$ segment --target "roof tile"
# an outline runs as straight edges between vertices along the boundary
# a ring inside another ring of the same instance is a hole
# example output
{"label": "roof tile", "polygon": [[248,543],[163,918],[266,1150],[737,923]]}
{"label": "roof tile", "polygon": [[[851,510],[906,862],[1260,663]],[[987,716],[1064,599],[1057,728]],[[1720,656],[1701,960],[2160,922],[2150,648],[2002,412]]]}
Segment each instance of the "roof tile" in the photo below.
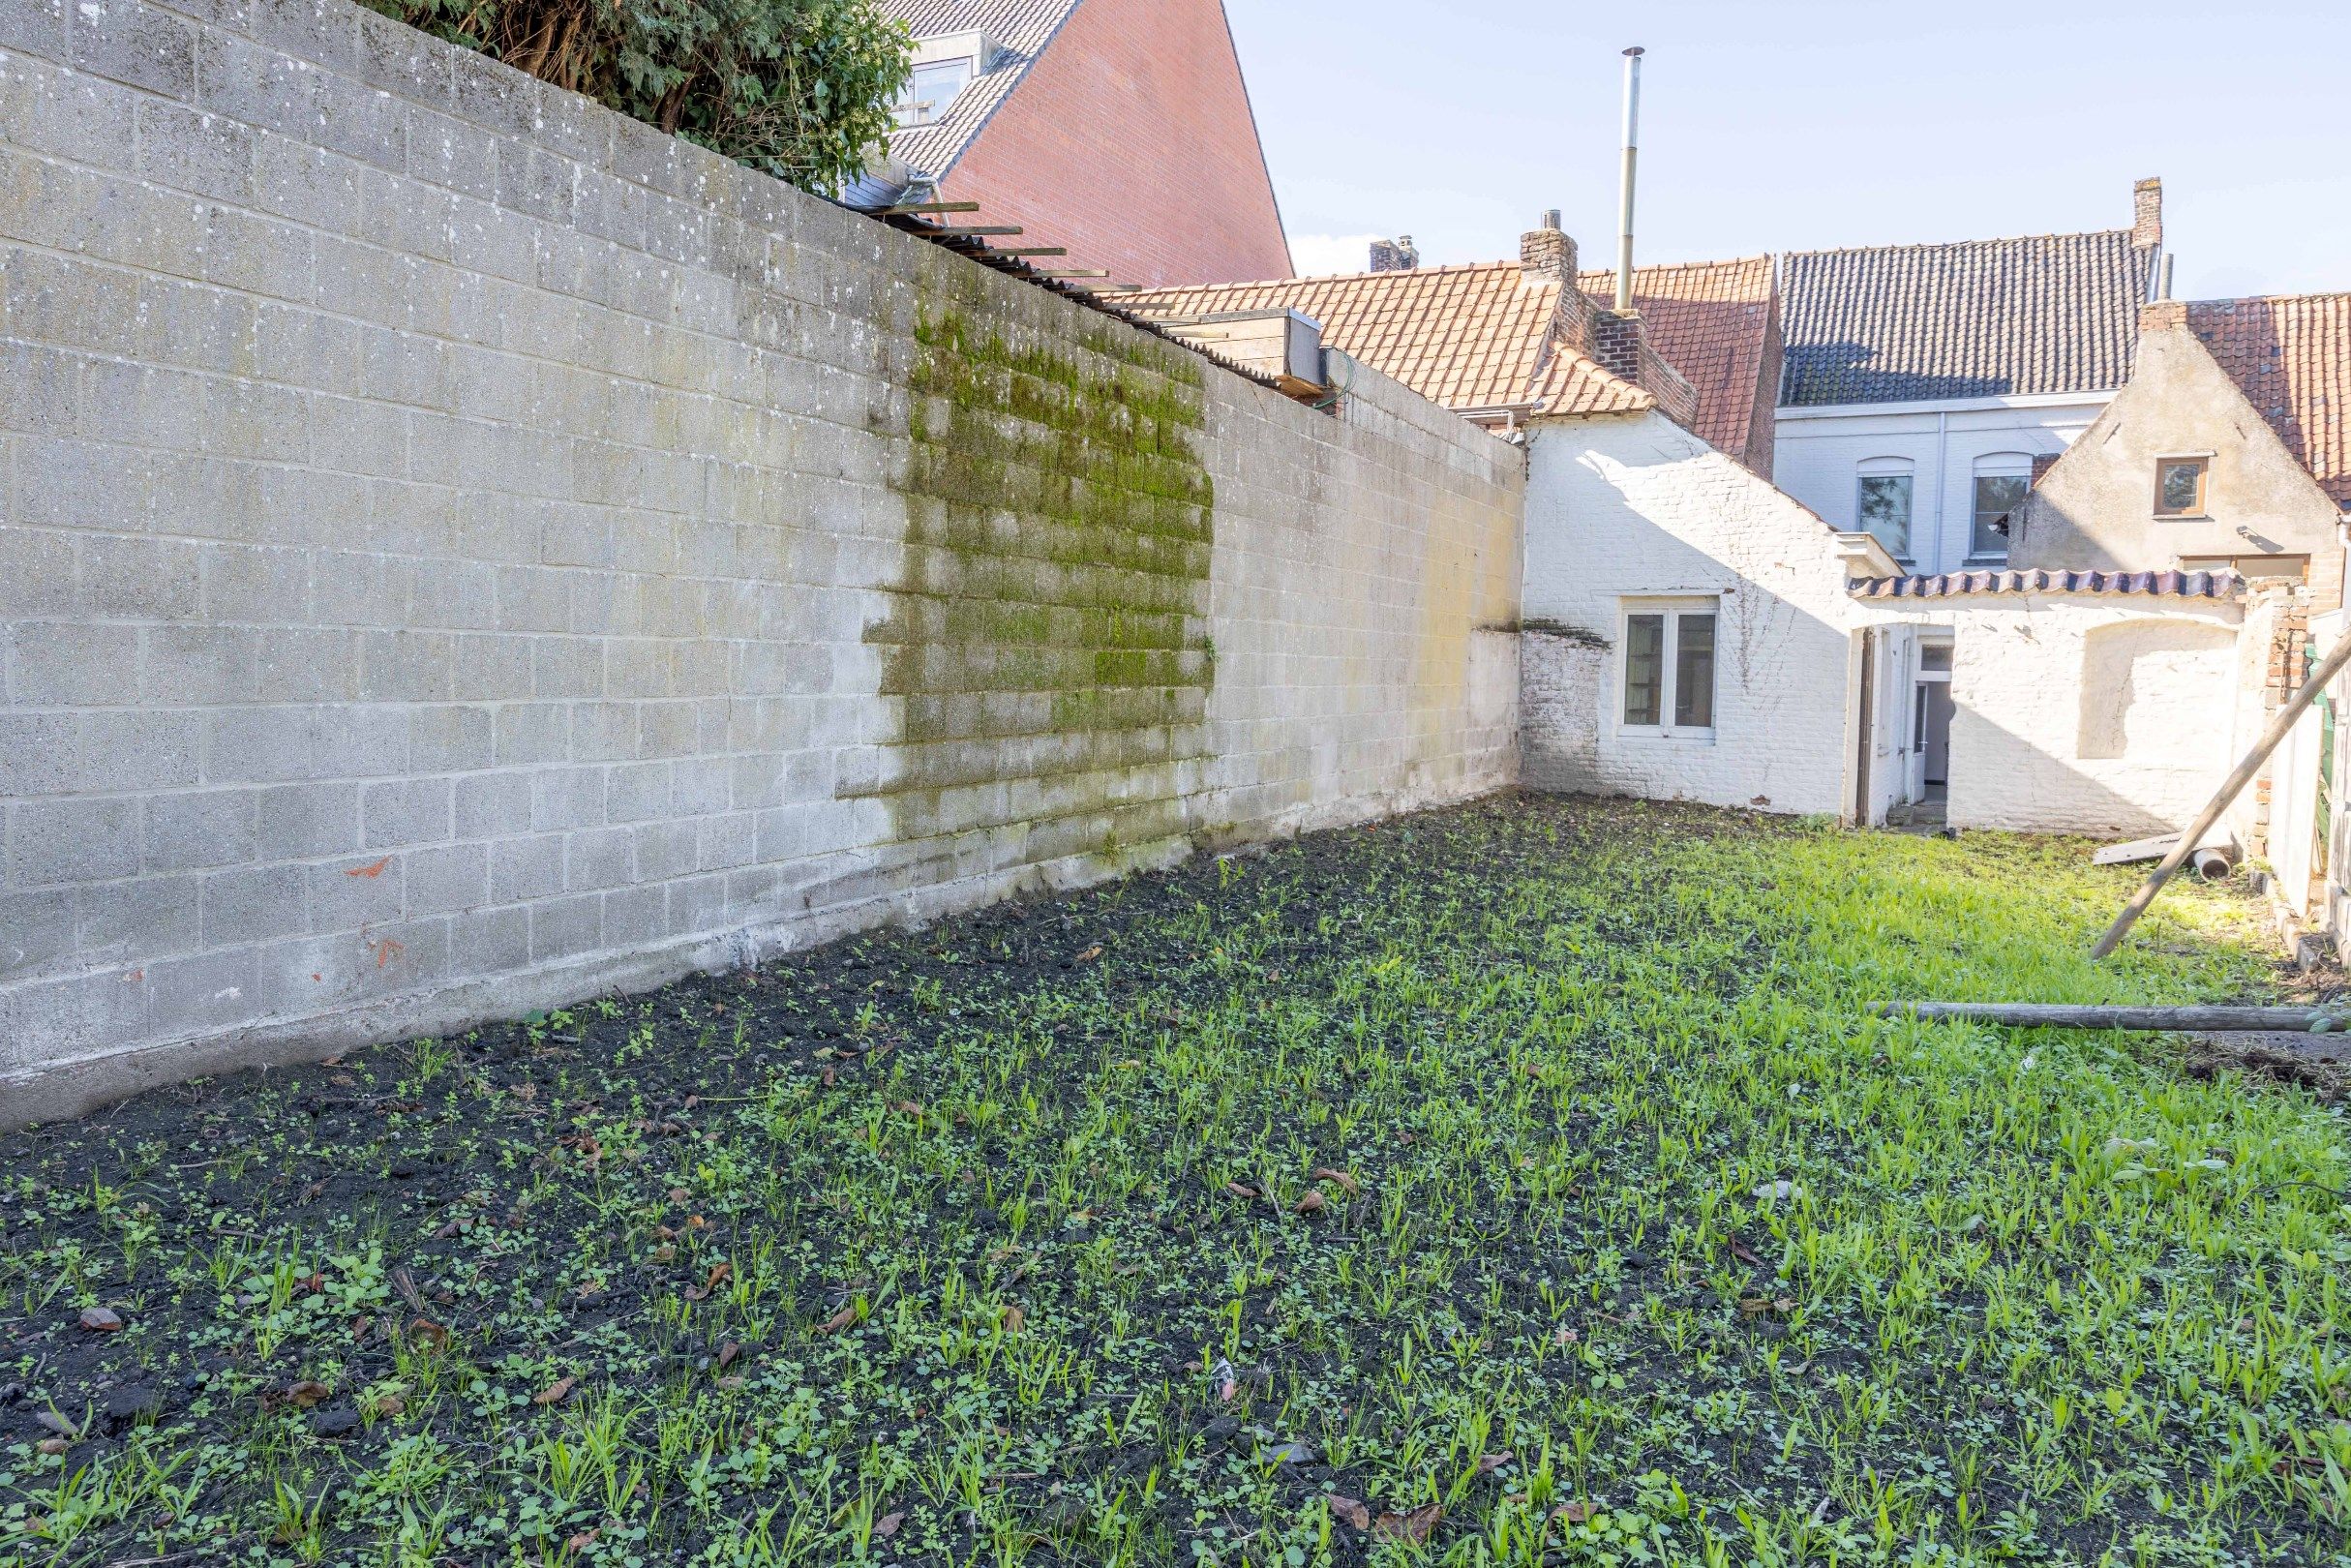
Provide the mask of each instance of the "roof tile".
{"label": "roof tile", "polygon": [[1969,397],[2112,390],[2127,379],[2137,332],[2136,308],[2147,293],[2155,250],[2133,245],[2130,229],[2088,233],[1790,254],[1779,261],[1786,359],[1780,402],[1784,406],[1925,401]]}
{"label": "roof tile", "polygon": [[934,178],[945,175],[976,138],[992,114],[1024,76],[1080,0],[878,0],[885,15],[905,23],[918,40],[971,31],[983,33],[1002,48],[992,69],[969,82],[942,118],[930,124],[901,129],[889,136],[889,151],[915,170]]}
{"label": "roof tile", "polygon": [[2338,506],[2351,510],[2351,292],[2196,302],[2187,304],[2188,326]]}
{"label": "roof tile", "polygon": [[1872,599],[1915,599],[2011,594],[2047,593],[2229,599],[2238,595],[2244,582],[2232,571],[2148,571],[2126,572],[2010,569],[1854,579],[1847,585],[1851,596]]}
{"label": "roof tile", "polygon": [[[1325,342],[1455,410],[1534,403],[1555,413],[1632,412],[1657,406],[1653,395],[1577,353],[1544,353],[1558,300],[1558,285],[1527,276],[1516,260],[1161,290],[1130,296],[1134,303],[1193,313],[1293,308],[1321,323]],[[1692,427],[1712,444],[1737,458],[1745,454],[1772,314],[1770,258],[1637,268],[1635,296],[1654,350],[1693,384],[1697,400]],[[1605,293],[1613,276],[1587,272],[1578,282],[1588,292]]]}

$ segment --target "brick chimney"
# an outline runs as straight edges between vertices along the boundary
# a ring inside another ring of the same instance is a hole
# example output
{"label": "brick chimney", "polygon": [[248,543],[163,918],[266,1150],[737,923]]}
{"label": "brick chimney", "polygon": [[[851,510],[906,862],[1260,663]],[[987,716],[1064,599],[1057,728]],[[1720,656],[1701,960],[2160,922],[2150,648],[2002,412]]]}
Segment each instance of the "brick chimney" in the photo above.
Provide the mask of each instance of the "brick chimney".
{"label": "brick chimney", "polygon": [[1591,320],[1592,344],[1590,357],[1604,369],[1619,378],[1638,385],[1643,382],[1642,353],[1643,334],[1642,318],[1638,310],[1619,313],[1604,306],[1593,310]]}
{"label": "brick chimney", "polygon": [[1540,226],[1522,234],[1521,250],[1522,276],[1528,282],[1544,281],[1573,286],[1578,271],[1578,251],[1575,241],[1561,230],[1559,210],[1553,209],[1544,213]]}
{"label": "brick chimney", "polygon": [[2152,249],[2160,247],[2162,240],[2162,195],[2160,178],[2139,179],[2134,186],[2134,220],[2131,234],[2134,249]]}
{"label": "brick chimney", "polygon": [[1370,248],[1370,270],[1374,273],[1415,270],[1419,264],[1419,255],[1410,235],[1404,234],[1392,240],[1382,239],[1372,241]]}
{"label": "brick chimney", "polygon": [[2185,327],[2187,323],[2187,311],[2186,302],[2175,299],[2161,299],[2143,303],[2139,309],[2139,330],[2142,335],[2152,332]]}

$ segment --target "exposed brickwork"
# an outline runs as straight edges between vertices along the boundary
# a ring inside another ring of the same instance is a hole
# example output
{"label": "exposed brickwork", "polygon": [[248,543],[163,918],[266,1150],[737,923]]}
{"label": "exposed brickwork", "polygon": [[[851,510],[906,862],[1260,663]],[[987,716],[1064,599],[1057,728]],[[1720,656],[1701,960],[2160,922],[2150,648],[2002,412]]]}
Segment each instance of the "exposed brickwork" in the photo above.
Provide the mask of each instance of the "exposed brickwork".
{"label": "exposed brickwork", "polygon": [[1638,309],[1624,314],[1601,307],[1593,314],[1591,357],[1610,374],[1637,384],[1641,383],[1643,342],[1642,322]]}
{"label": "exposed brickwork", "polygon": [[1287,277],[1292,266],[1237,57],[1220,0],[1083,0],[941,184],[944,196],[980,201],[986,221],[1024,226],[1027,243],[1067,246],[1070,266],[1106,268],[1118,280],[1152,286]]}
{"label": "exposed brickwork", "polygon": [[2131,232],[2131,244],[2138,249],[2153,249],[2161,245],[2163,236],[2161,181],[2152,177],[2135,181],[2133,193],[2134,223]]}

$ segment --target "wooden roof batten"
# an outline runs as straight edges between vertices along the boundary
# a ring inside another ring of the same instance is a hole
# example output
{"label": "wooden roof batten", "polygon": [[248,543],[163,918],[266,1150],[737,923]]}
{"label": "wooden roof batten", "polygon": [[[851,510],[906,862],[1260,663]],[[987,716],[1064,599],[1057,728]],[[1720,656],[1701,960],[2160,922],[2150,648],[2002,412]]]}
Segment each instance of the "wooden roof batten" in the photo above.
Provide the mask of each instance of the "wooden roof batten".
{"label": "wooden roof batten", "polygon": [[989,240],[1022,237],[1026,231],[1018,225],[996,226],[938,223],[939,216],[978,214],[980,202],[933,200],[867,205],[842,200],[843,207],[1115,318],[1207,360],[1231,373],[1288,397],[1327,410],[1332,405],[1322,387],[1301,392],[1288,377],[1274,376],[1166,330],[1124,303],[1113,303],[1114,296],[1143,292],[1143,286],[1114,281],[1106,269],[1077,268],[1048,270],[1036,266],[1027,258],[1066,256],[1066,247],[993,245]]}

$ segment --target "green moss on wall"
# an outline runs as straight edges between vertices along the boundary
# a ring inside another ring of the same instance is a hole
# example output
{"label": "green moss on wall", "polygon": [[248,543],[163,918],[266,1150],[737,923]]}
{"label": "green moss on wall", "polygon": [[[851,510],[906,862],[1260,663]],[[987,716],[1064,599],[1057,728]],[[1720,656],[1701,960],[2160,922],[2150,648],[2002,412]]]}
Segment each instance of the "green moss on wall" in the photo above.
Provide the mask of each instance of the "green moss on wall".
{"label": "green moss on wall", "polygon": [[1109,855],[1181,831],[1184,767],[1203,755],[1207,694],[1215,674],[1207,624],[1215,493],[1196,447],[1205,417],[1202,368],[1189,353],[1106,329],[1087,332],[1075,345],[1016,347],[976,319],[978,301],[923,314],[916,325],[905,564],[888,616],[867,629],[865,641],[886,650],[881,692],[899,701],[900,733],[870,794],[889,800],[904,840],[978,829],[1017,828],[1032,835],[1034,859],[1071,853]]}

